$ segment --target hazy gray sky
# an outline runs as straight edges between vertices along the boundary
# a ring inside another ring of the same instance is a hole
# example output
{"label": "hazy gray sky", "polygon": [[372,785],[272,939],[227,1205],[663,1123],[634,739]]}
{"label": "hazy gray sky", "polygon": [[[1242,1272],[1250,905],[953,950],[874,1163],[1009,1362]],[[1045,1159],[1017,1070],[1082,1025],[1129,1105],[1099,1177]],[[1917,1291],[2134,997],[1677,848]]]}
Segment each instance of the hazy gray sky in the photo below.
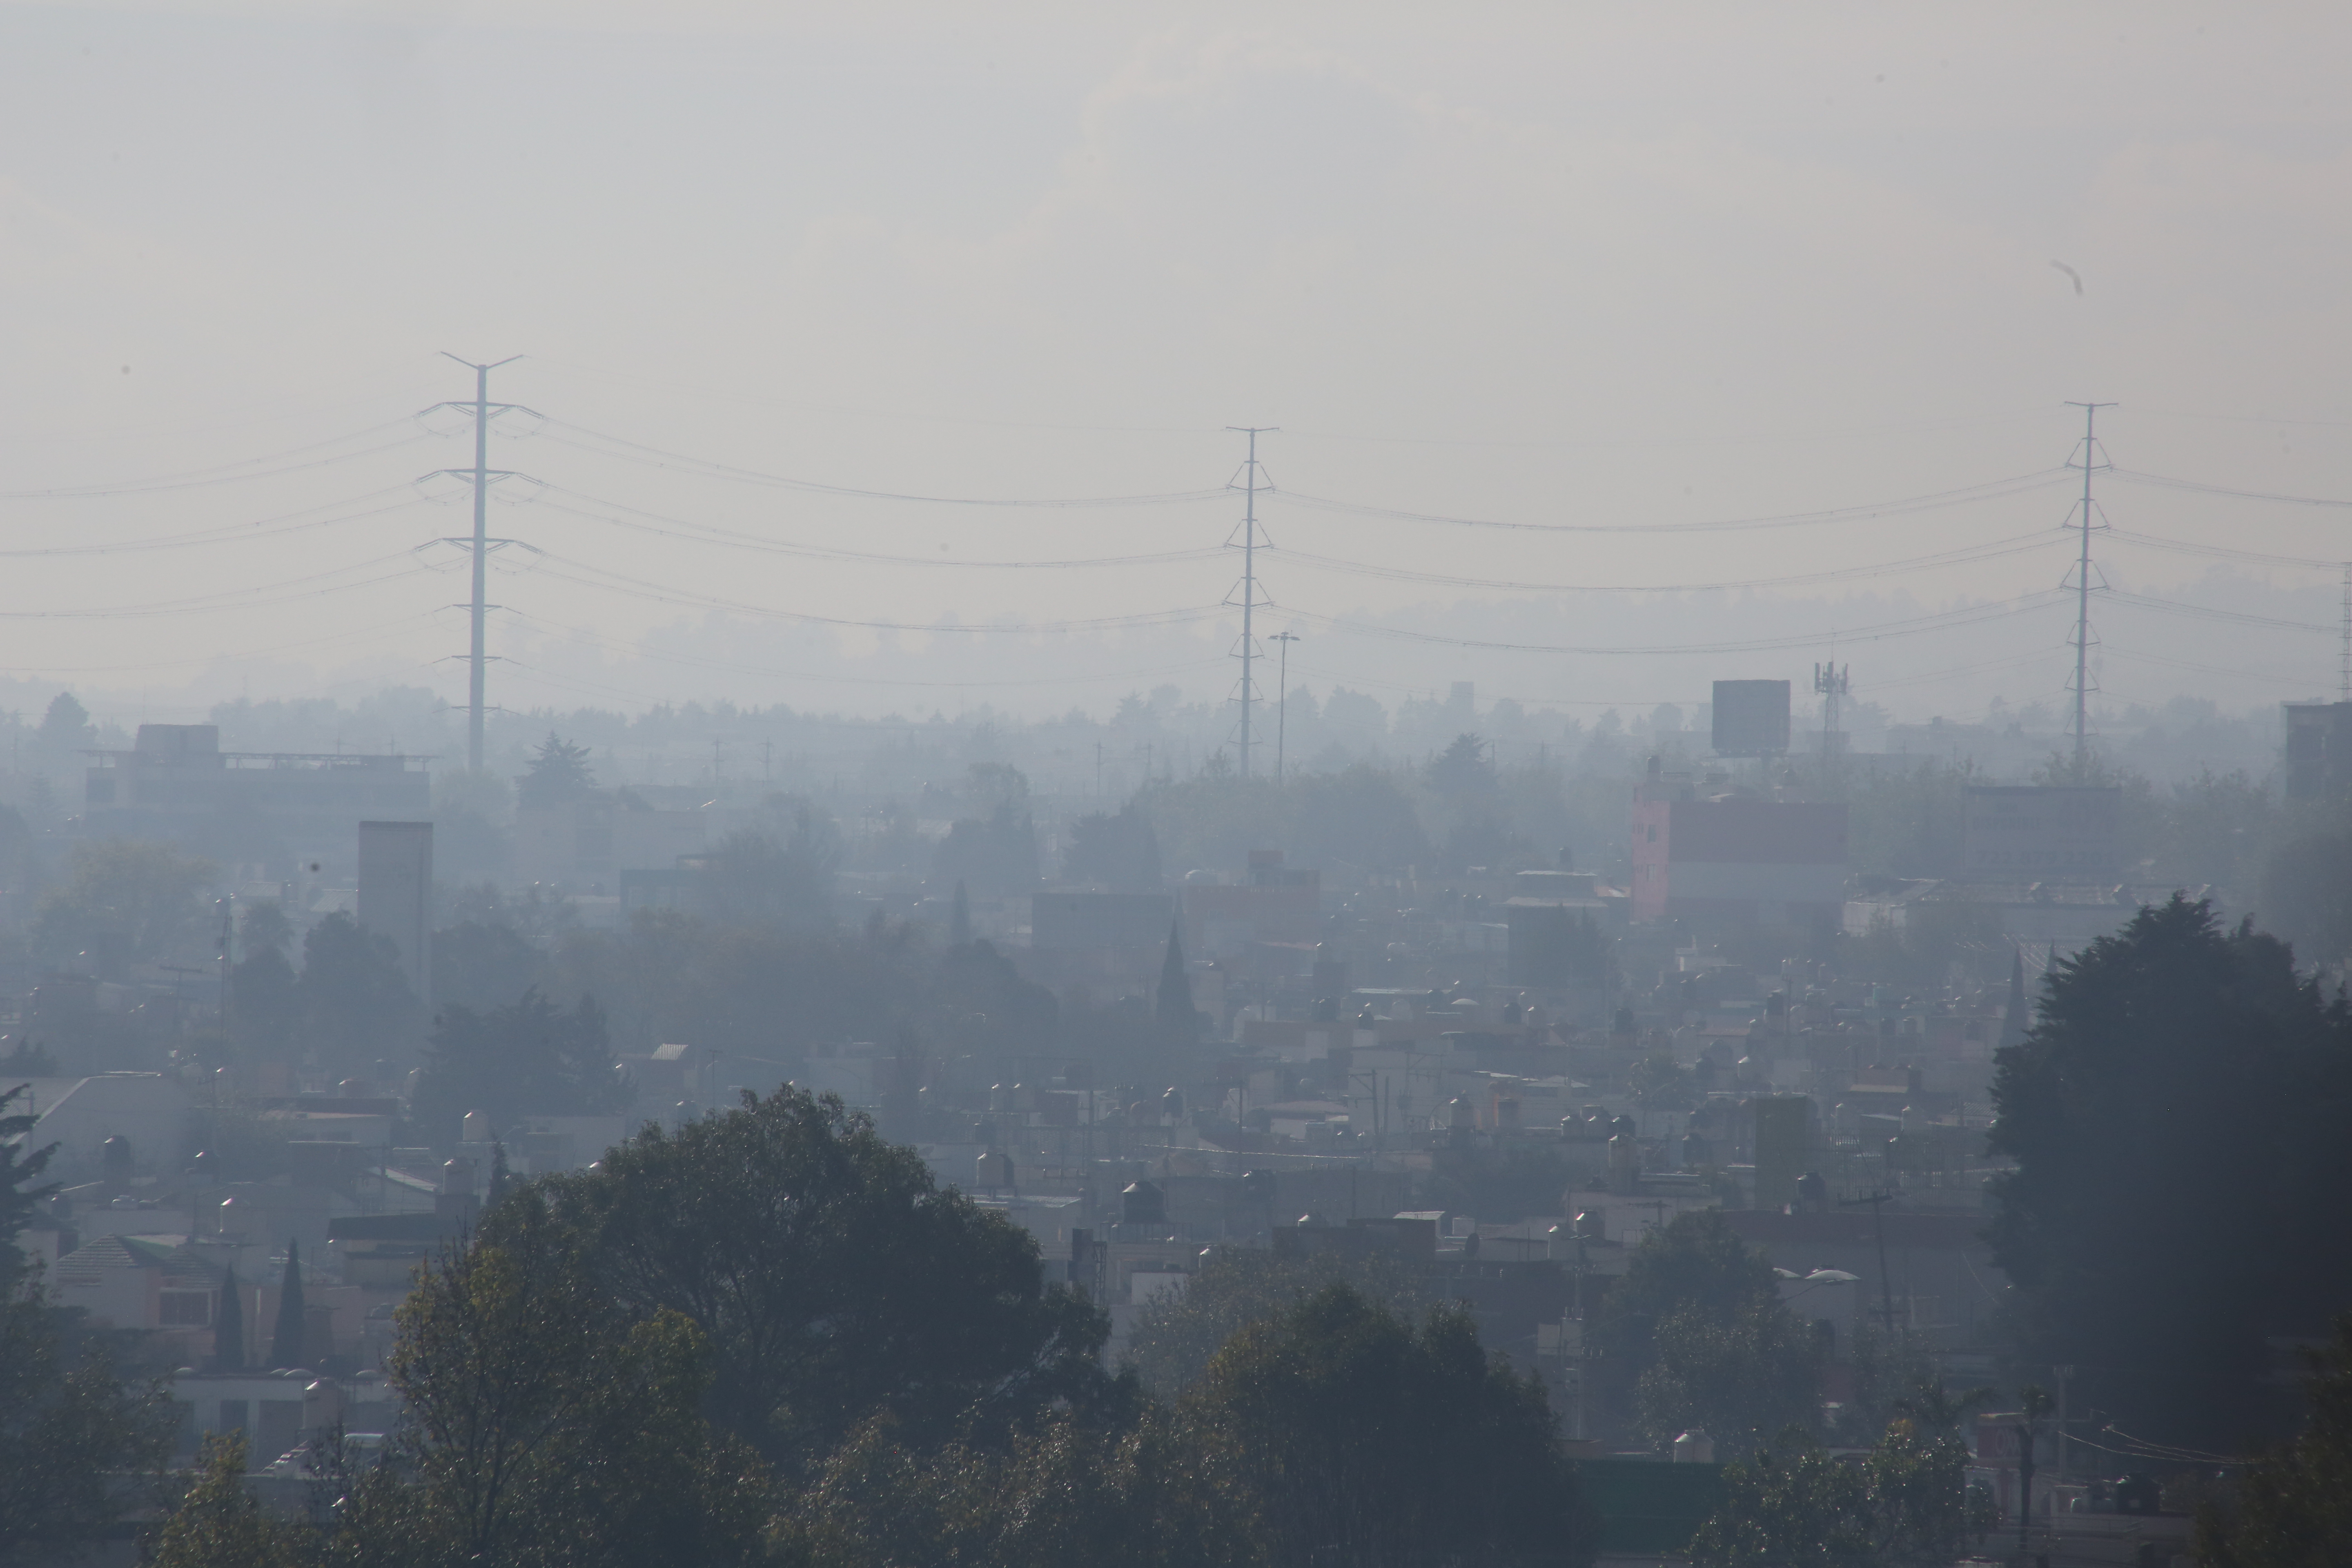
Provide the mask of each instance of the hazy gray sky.
{"label": "hazy gray sky", "polygon": [[[1306,506],[1300,497],[1523,523],[1666,525],[1855,506],[2055,470],[2080,432],[2069,398],[2106,400],[2105,454],[2121,468],[2300,497],[2351,497],[2352,118],[2339,83],[2352,27],[2341,5],[723,6],[673,4],[8,6],[0,16],[0,675],[121,693],[160,719],[248,689],[256,697],[399,682],[462,694],[463,557],[415,546],[470,525],[407,482],[470,459],[470,442],[396,421],[471,383],[436,352],[523,359],[493,385],[552,422],[507,421],[491,459],[550,484],[492,525],[548,552],[500,556],[495,698],[518,705],[720,695],[849,710],[1091,707],[1167,680],[1203,697],[1225,689],[1232,499],[1112,508],[980,508],[875,500],[735,481],[656,452],[854,489],[961,498],[1090,498],[1214,490],[1236,471],[1240,424],[1267,425],[1270,631],[1297,627],[1294,678],[1393,694],[1462,679],[1532,703],[1690,700],[1712,676],[1807,676],[1836,631],[1858,695],[1919,715],[2058,698],[2068,669],[2064,481],[1962,506],[1805,526],[1651,535],[1475,529]],[[2124,602],[2100,607],[2104,688],[2120,700],[2195,691],[2239,708],[2333,688],[2332,634],[2182,616]],[[2352,554],[2352,513],[2116,483],[2102,488],[2107,519],[2131,534],[2326,561]],[[2099,543],[2105,580],[2131,593],[2331,626],[2339,594],[2330,571],[2190,554],[2118,536]],[[1032,637],[892,632],[808,622],[1089,621],[1172,612],[1195,619]],[[1361,626],[1586,649],[1790,642],[1701,653],[1517,653],[1376,637]],[[188,473],[303,449],[257,477],[99,496],[28,493]],[[1773,588],[1697,590],[1976,550],[1982,558]],[[1430,577],[1692,588],[1667,594],[1510,592]],[[1872,641],[1923,615],[2011,601],[2015,615]],[[1082,568],[950,566],[1174,553],[1182,558]],[[195,535],[173,549],[28,555]]]}

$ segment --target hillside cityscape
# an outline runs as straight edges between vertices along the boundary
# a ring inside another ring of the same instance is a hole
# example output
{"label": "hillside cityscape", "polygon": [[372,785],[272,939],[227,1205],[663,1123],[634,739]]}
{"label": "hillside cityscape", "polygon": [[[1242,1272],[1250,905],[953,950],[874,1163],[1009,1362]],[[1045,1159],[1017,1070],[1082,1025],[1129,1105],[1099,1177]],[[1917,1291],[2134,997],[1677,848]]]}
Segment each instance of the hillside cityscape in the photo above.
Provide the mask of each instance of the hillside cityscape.
{"label": "hillside cityscape", "polygon": [[2344,403],[2347,22],[2328,13],[1549,7],[741,7],[722,0],[331,7],[130,1],[0,9],[0,274],[16,285],[0,405],[0,1568],[2326,1568],[2352,1561],[2352,407]]}

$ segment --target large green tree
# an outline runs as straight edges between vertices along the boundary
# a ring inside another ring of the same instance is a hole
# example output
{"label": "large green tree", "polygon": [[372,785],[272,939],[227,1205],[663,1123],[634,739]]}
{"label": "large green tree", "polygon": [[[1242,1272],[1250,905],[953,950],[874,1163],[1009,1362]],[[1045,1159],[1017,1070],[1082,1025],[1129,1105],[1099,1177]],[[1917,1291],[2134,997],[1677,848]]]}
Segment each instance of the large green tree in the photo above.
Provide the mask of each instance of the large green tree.
{"label": "large green tree", "polygon": [[2300,1435],[2291,1446],[2262,1457],[2243,1473],[2233,1509],[2208,1511],[2200,1519],[2197,1537],[2198,1559],[2204,1568],[2331,1568],[2352,1560],[2352,1312],[2338,1319],[2330,1343],[2308,1352],[2307,1415]]}
{"label": "large green tree", "polygon": [[1170,1291],[1137,1308],[1127,1342],[1127,1354],[1145,1385],[1160,1398],[1172,1401],[1196,1382],[1218,1351],[1237,1332],[1254,1323],[1277,1317],[1331,1284],[1349,1284],[1367,1298],[1402,1312],[1417,1311],[1426,1297],[1418,1273],[1402,1260],[1379,1252],[1356,1258],[1328,1252],[1290,1258],[1263,1248],[1220,1247],[1209,1256],[1177,1291]]}
{"label": "large green tree", "polygon": [[2268,1374],[2267,1334],[2316,1333],[2352,1300],[2352,1259],[2316,1240],[2328,1231],[2333,1196],[2352,1185],[2352,1161],[2340,1131],[2352,1112],[2352,1010],[2298,975],[2287,946],[2246,926],[2223,931],[2209,904],[2175,897],[2053,970],[2027,1041],[1999,1054],[1990,1146],[2018,1163],[1994,1184],[1994,1256],[2020,1290],[2010,1321],[2020,1357],[2029,1365],[2075,1364],[2077,1399],[2112,1413],[2117,1426],[2137,1437],[2221,1452],[2279,1424],[2283,1412]]}
{"label": "large green tree", "polygon": [[390,938],[360,926],[351,915],[338,910],[320,921],[304,936],[304,965],[294,996],[303,1042],[321,1065],[335,1070],[363,1072],[379,1057],[404,1056],[414,1048],[421,1020],[421,1006],[401,967],[398,950]]}
{"label": "large green tree", "polygon": [[1861,1465],[1832,1457],[1801,1431],[1788,1432],[1748,1459],[1727,1467],[1724,1500],[1691,1542],[1690,1558],[1696,1568],[1941,1568],[1959,1556],[1972,1530],[1979,1532],[1991,1522],[1981,1511],[1971,1516],[1966,1485],[1969,1450],[1956,1438],[1926,1433],[1899,1420]]}
{"label": "large green tree", "polygon": [[[0,1090],[0,1296],[13,1290],[22,1279],[26,1259],[16,1240],[35,1215],[41,1201],[58,1190],[58,1183],[39,1181],[56,1153],[55,1142],[33,1148],[27,1139],[40,1119],[30,1110],[30,1086],[22,1083]],[[9,1107],[21,1101],[28,1108],[12,1112]]]}
{"label": "large green tree", "polygon": [[[168,1455],[175,1422],[172,1405],[160,1384],[127,1381],[118,1371],[104,1339],[83,1330],[78,1312],[55,1306],[37,1281],[26,1281],[0,1297],[0,1568],[71,1558],[126,1516],[135,1499],[120,1479],[155,1468]],[[14,1251],[14,1237],[0,1237],[0,1250]]]}
{"label": "large green tree", "polygon": [[1331,1286],[1281,1315],[1247,1326],[1220,1352],[1182,1405],[1211,1455],[1240,1481],[1267,1559],[1277,1564],[1339,1563],[1368,1568],[1458,1563],[1578,1565],[1591,1561],[1594,1536],[1540,1385],[1484,1352],[1466,1312],[1439,1309],[1417,1326],[1342,1285]]}
{"label": "large green tree", "polygon": [[450,1127],[468,1110],[483,1110],[502,1130],[524,1114],[601,1114],[619,1110],[620,1095],[604,1016],[593,998],[584,996],[567,1010],[532,988],[518,1000],[480,1013],[455,1003],[440,1009],[415,1094],[415,1113],[432,1124]]}
{"label": "large green tree", "polygon": [[[953,1189],[940,1189],[914,1150],[884,1142],[866,1116],[789,1086],[669,1133],[653,1126],[605,1155],[597,1170],[550,1178],[527,1189],[576,1236],[592,1276],[622,1310],[637,1316],[670,1310],[692,1321],[709,1339],[715,1373],[709,1408],[720,1425],[785,1464],[812,1465],[861,1421],[887,1413],[911,1440],[937,1443],[976,1423],[1000,1424],[1062,1400],[1084,1405],[1100,1396],[1104,1316],[1079,1295],[1044,1286],[1034,1239]],[[495,1242],[509,1221],[505,1208],[487,1215],[484,1234]]]}
{"label": "large green tree", "polygon": [[625,1314],[593,1280],[575,1234],[551,1218],[529,1188],[502,1206],[497,1239],[448,1249],[397,1311],[399,1336],[386,1370],[407,1411],[392,1462],[362,1477],[347,1507],[336,1554],[352,1563],[405,1568],[459,1563],[554,1568],[561,1564],[719,1564],[753,1561],[768,1500],[760,1466],[707,1425],[698,1407],[710,1375],[703,1335],[675,1311]]}
{"label": "large green tree", "polygon": [[1820,1387],[1823,1355],[1809,1328],[1778,1300],[1744,1305],[1726,1320],[1695,1307],[1676,1311],[1659,1323],[1653,1338],[1654,1360],[1641,1374],[1636,1390],[1640,1428],[1651,1441],[1663,1447],[1693,1427],[1706,1431],[1727,1457],[1747,1454],[1771,1436],[1790,1427],[1810,1431],[1820,1420]]}
{"label": "large green tree", "polygon": [[868,1422],[833,1455],[808,1486],[795,1492],[769,1534],[771,1549],[781,1562],[819,1568],[894,1568],[899,1564],[955,1563],[964,1568],[1252,1568],[1266,1561],[1251,1529],[1244,1500],[1178,1422],[1157,1411],[1142,1411],[1134,1422],[1104,1426],[1060,1412],[1024,1427],[1003,1447],[952,1444],[940,1450],[909,1446],[887,1417]]}
{"label": "large green tree", "polygon": [[175,951],[202,949],[206,913],[198,895],[215,874],[209,862],[181,855],[166,846],[122,838],[75,842],[68,853],[67,883],[43,898],[33,931],[35,949],[56,960],[88,951],[102,967],[117,963],[152,960]]}
{"label": "large green tree", "polygon": [[317,1561],[319,1542],[314,1531],[267,1510],[245,1484],[248,1444],[243,1432],[206,1436],[200,1449],[193,1485],[169,1514],[157,1537],[151,1563],[153,1568],[305,1568]]}

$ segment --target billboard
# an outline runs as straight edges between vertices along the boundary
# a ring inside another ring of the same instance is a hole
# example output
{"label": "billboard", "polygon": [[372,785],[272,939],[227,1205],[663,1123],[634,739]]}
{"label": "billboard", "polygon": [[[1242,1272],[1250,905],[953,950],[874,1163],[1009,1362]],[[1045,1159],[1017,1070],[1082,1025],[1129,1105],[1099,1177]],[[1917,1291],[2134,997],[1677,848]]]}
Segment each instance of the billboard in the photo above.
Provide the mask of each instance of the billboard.
{"label": "billboard", "polygon": [[1790,749],[1791,682],[1785,680],[1719,680],[1713,683],[1712,749],[1717,755],[1756,757],[1783,754]]}

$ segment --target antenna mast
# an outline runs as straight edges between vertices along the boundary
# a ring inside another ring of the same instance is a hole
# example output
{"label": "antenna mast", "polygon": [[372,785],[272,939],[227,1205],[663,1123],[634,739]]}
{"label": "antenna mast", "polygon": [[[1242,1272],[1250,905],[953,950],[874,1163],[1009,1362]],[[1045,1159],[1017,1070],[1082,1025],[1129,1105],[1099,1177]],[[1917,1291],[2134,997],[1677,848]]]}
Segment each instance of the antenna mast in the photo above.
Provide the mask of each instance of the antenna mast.
{"label": "antenna mast", "polygon": [[2087,778],[2087,699],[2090,687],[2086,658],[2091,640],[2088,609],[2091,573],[2090,537],[2093,525],[2093,475],[2098,468],[2110,466],[2099,460],[2095,437],[2095,412],[2115,404],[2071,403],[2067,405],[2084,407],[2086,419],[2081,466],[2085,478],[2080,508],[2080,553],[2075,574],[2079,612],[2074,641],[2075,652],[2074,773],[2077,784]]}
{"label": "antenna mast", "polygon": [[1832,761],[1834,750],[1834,737],[1837,731],[1841,699],[1849,693],[1850,664],[1842,668],[1833,661],[1824,664],[1816,664],[1814,668],[1813,689],[1823,698],[1823,726],[1822,756],[1825,766]]}

